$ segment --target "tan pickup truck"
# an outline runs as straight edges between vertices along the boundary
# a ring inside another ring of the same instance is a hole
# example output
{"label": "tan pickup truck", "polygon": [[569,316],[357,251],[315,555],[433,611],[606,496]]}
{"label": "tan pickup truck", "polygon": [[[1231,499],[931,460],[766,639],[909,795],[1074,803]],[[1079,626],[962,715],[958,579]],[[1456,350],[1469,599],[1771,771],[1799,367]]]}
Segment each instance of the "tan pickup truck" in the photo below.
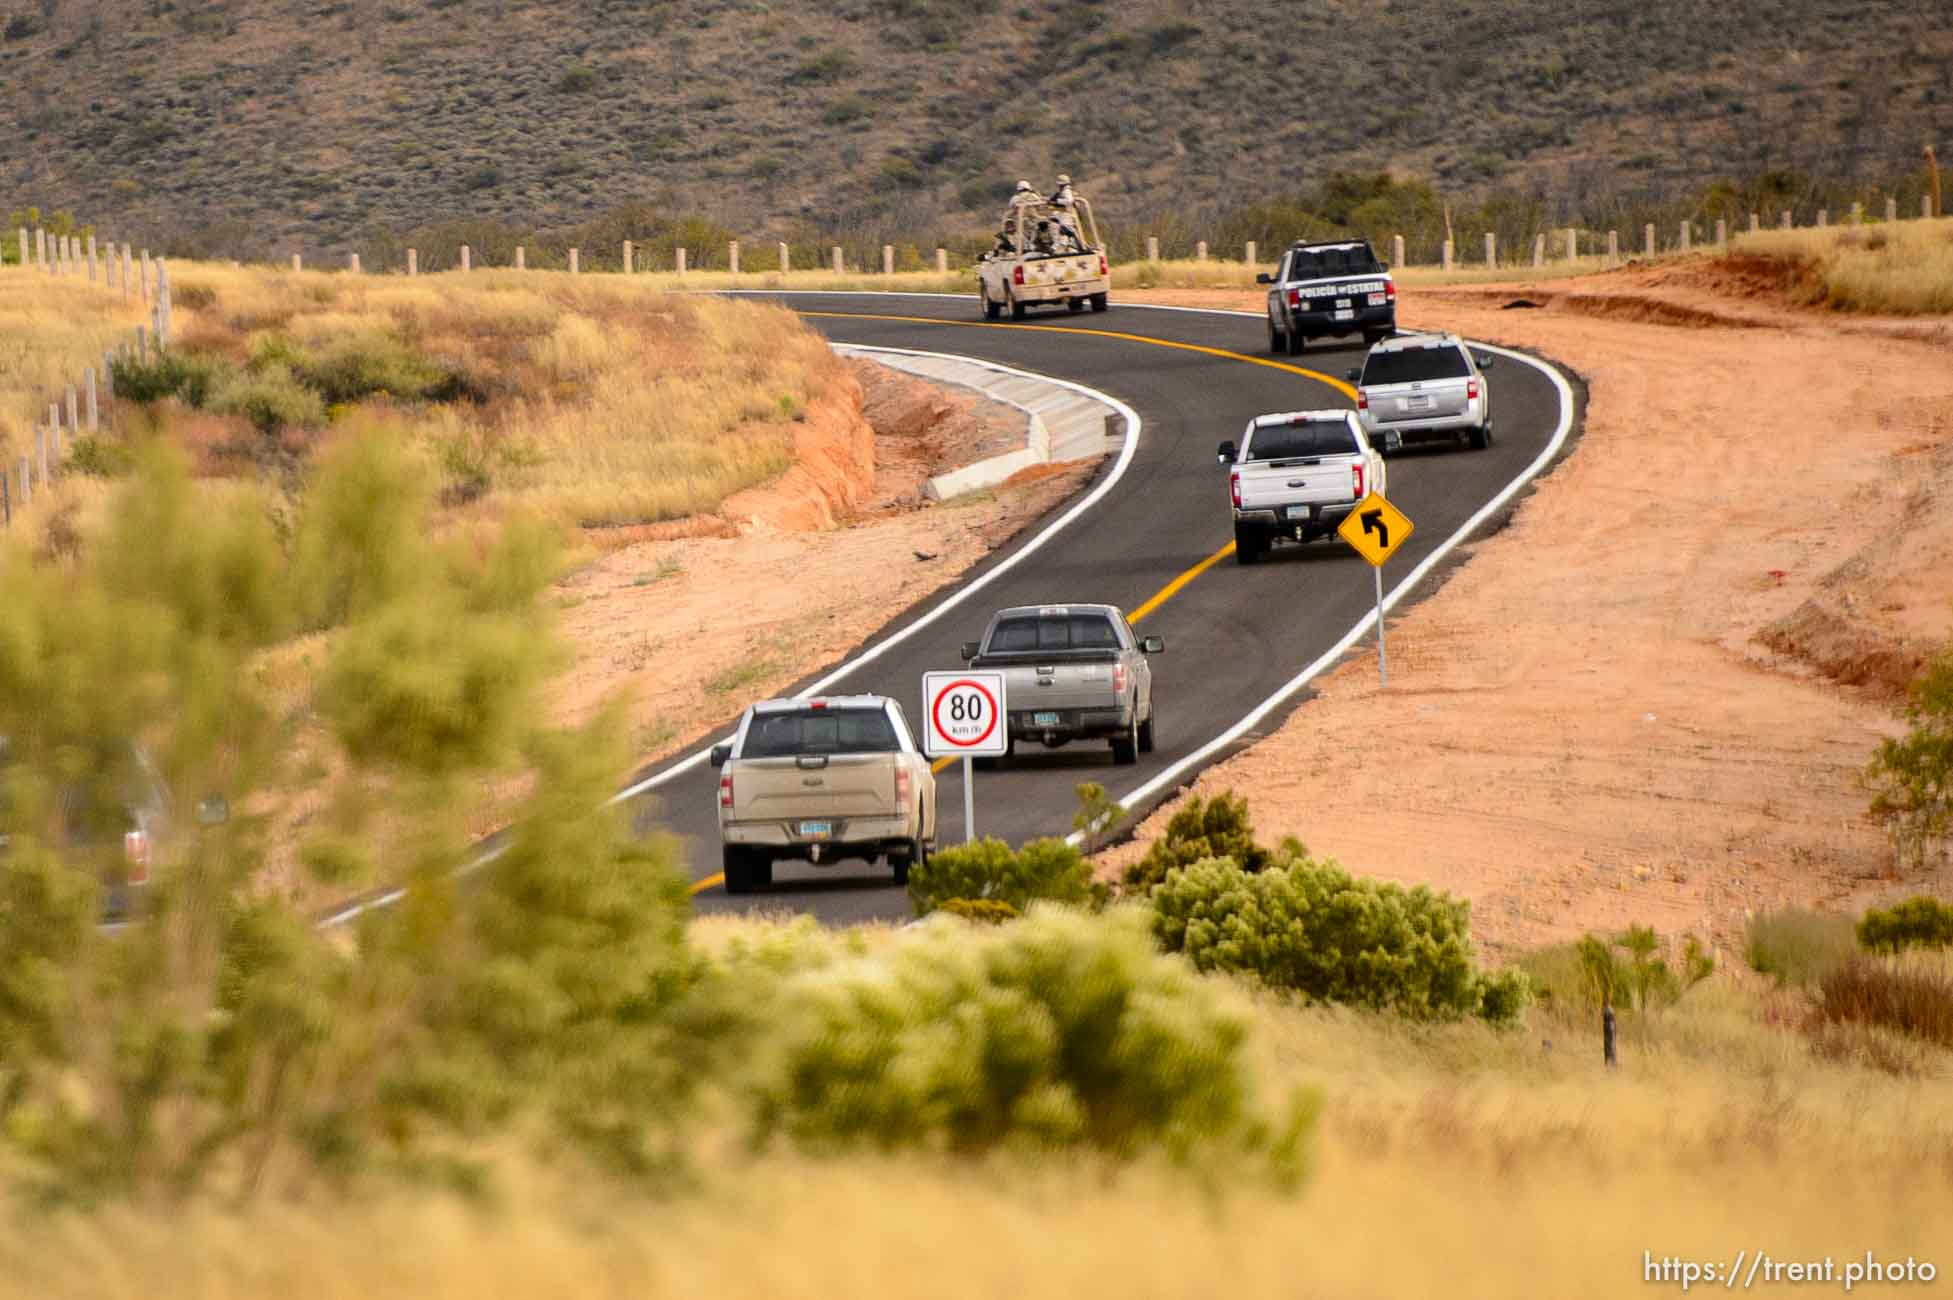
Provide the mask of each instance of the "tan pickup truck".
{"label": "tan pickup truck", "polygon": [[928,759],[919,751],[899,704],[887,697],[863,695],[763,701],[746,709],[731,744],[714,747],[709,758],[718,773],[718,811],[726,892],[745,893],[771,882],[774,861],[794,858],[820,865],[848,858],[887,862],[898,885],[906,885],[910,867],[927,859],[937,835],[937,794]]}
{"label": "tan pickup truck", "polygon": [[1108,256],[1098,234],[1090,202],[1074,195],[1061,204],[1039,198],[1016,201],[1006,208],[995,247],[978,261],[979,305],[985,319],[995,320],[1006,311],[1013,320],[1023,319],[1029,306],[1064,305],[1070,312],[1107,310],[1111,282]]}

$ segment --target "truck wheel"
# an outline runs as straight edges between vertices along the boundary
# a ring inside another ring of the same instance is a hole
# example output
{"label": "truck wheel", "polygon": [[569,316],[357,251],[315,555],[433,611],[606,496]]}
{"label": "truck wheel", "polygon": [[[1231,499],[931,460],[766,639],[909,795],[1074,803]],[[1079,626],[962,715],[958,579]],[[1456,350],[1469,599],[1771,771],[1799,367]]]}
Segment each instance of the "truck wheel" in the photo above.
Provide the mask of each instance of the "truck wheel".
{"label": "truck wheel", "polygon": [[1235,555],[1238,564],[1245,566],[1254,564],[1258,561],[1266,547],[1266,542],[1259,533],[1252,529],[1237,524],[1234,531],[1236,547]]}
{"label": "truck wheel", "polygon": [[1475,450],[1483,450],[1489,447],[1493,437],[1491,427],[1488,423],[1470,431],[1469,442],[1470,447]]}
{"label": "truck wheel", "polygon": [[1285,334],[1277,328],[1271,317],[1268,323],[1269,352],[1274,355],[1281,355],[1285,353],[1287,348],[1287,342]]}
{"label": "truck wheel", "polygon": [[1087,305],[1087,301],[1083,299],[1074,298],[1068,299],[1066,304],[1068,312],[1073,313],[1078,313],[1083,311]]}
{"label": "truck wheel", "polygon": [[895,885],[904,887],[908,884],[910,872],[913,867],[926,863],[928,859],[928,849],[926,843],[920,839],[910,840],[908,848],[890,854],[889,859]]}
{"label": "truck wheel", "polygon": [[1111,744],[1112,757],[1115,765],[1131,765],[1137,763],[1138,749],[1138,726],[1135,709],[1135,719],[1129,726],[1127,734],[1112,739]]}
{"label": "truck wheel", "polygon": [[772,882],[772,861],[761,852],[740,846],[725,845],[722,858],[725,888],[728,894],[746,894]]}
{"label": "truck wheel", "polygon": [[1105,312],[1109,305],[1109,294],[1102,292],[1090,295],[1091,309],[1095,312]]}
{"label": "truck wheel", "polygon": [[1006,300],[1011,320],[1020,321],[1025,318],[1026,310],[1025,305],[1017,300],[1006,290]]}
{"label": "truck wheel", "polygon": [[1141,753],[1151,753],[1155,751],[1155,728],[1157,709],[1156,703],[1142,724],[1141,722],[1138,734],[1138,748]]}
{"label": "truck wheel", "polygon": [[979,292],[982,314],[985,320],[997,320],[1000,314],[1000,307],[988,297],[987,290],[980,285]]}
{"label": "truck wheel", "polygon": [[1290,331],[1286,337],[1286,351],[1289,356],[1300,356],[1304,354],[1306,341],[1300,331]]}

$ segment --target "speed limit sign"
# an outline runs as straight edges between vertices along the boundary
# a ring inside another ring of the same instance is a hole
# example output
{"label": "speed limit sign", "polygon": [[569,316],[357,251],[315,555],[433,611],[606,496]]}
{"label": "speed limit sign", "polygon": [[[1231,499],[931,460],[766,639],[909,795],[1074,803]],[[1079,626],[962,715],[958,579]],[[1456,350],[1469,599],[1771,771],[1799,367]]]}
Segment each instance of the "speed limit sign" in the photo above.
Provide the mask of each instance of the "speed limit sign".
{"label": "speed limit sign", "polygon": [[959,672],[929,672],[924,675],[925,752],[930,756],[1001,756],[1008,751],[1004,673],[963,671]]}

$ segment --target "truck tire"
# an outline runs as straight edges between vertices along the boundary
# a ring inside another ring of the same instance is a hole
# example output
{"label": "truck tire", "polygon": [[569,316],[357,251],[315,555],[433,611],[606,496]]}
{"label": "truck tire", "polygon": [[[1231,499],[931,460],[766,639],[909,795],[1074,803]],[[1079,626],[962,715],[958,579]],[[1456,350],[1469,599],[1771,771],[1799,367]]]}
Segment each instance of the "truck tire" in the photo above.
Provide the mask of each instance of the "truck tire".
{"label": "truck tire", "polygon": [[1306,341],[1303,335],[1298,331],[1290,331],[1286,336],[1286,351],[1289,356],[1300,356],[1304,354]]}
{"label": "truck tire", "polygon": [[1141,753],[1151,753],[1155,751],[1155,727],[1157,708],[1156,703],[1151,705],[1148,715],[1140,726],[1138,734],[1138,748]]}
{"label": "truck tire", "polygon": [[922,839],[913,839],[906,850],[898,850],[888,855],[895,885],[904,887],[908,884],[910,872],[917,865],[925,864],[928,859],[928,846]]}
{"label": "truck tire", "polygon": [[772,882],[772,860],[760,851],[741,846],[725,845],[722,858],[725,889],[728,894],[748,894]]}
{"label": "truck tire", "polygon": [[1257,562],[1266,549],[1268,543],[1256,530],[1237,524],[1234,530],[1236,549],[1235,553],[1238,564],[1244,566],[1251,565]]}
{"label": "truck tire", "polygon": [[1087,305],[1086,299],[1073,298],[1067,300],[1066,304],[1068,312],[1076,314],[1083,311]]}
{"label": "truck tire", "polygon": [[1136,707],[1134,721],[1130,723],[1126,735],[1112,738],[1111,743],[1112,758],[1115,765],[1122,766],[1136,764],[1138,755],[1138,731],[1137,712]]}
{"label": "truck tire", "polygon": [[1018,300],[1006,289],[1006,303],[1008,307],[1010,318],[1015,321],[1020,321],[1025,318],[1026,306]]}
{"label": "truck tire", "polygon": [[1472,450],[1484,450],[1489,447],[1493,439],[1492,429],[1489,422],[1471,431],[1468,436],[1468,444]]}
{"label": "truck tire", "polygon": [[1105,312],[1109,305],[1109,294],[1102,292],[1090,295],[1090,303],[1092,311],[1099,313]]}
{"label": "truck tire", "polygon": [[987,320],[996,320],[1001,315],[1000,306],[988,297],[987,290],[980,284],[979,293],[983,318]]}
{"label": "truck tire", "polygon": [[1269,352],[1273,355],[1284,355],[1287,349],[1287,342],[1285,334],[1277,327],[1272,317],[1268,321]]}

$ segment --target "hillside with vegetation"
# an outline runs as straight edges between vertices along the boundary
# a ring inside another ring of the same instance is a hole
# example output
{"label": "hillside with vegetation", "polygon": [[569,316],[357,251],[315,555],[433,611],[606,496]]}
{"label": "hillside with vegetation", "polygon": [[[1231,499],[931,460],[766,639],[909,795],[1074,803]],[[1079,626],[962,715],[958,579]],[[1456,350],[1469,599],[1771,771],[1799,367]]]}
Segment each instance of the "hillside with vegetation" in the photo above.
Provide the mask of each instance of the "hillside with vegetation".
{"label": "hillside with vegetation", "polygon": [[1298,195],[1340,170],[1429,177],[1444,200],[1481,201],[1493,191],[1539,205],[1549,219],[1623,198],[1674,199],[1724,177],[1776,176],[1780,207],[1817,208],[1812,176],[1868,197],[1897,191],[1916,212],[1920,146],[1953,130],[1953,31],[1938,0],[1745,0],[1732,4],[1383,0],[1272,8],[1240,1],[848,0],[829,6],[714,0],[143,0],[0,0],[0,106],[11,126],[0,184],[11,205],[86,212],[103,230],[182,250],[258,257],[284,251],[397,253],[402,235],[445,223],[458,243],[473,222],[556,230],[630,203],[703,221],[661,235],[722,257],[721,230],[760,240],[943,241],[977,230],[1016,177],[1073,173],[1117,228],[1147,221],[1163,234],[1256,200]]}

